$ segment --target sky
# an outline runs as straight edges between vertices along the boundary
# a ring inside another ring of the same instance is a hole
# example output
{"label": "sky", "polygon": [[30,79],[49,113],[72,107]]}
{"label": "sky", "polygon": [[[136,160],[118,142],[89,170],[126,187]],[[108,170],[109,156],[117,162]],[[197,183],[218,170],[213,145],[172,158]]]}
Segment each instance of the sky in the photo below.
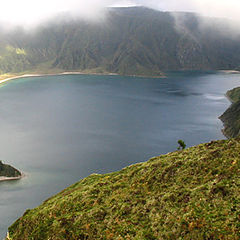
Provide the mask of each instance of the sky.
{"label": "sky", "polygon": [[190,11],[199,13],[206,16],[230,18],[240,22],[240,0],[86,0],[21,0],[9,0],[1,2],[1,12],[0,21],[1,21],[13,24],[24,25],[33,25],[61,13],[71,12],[73,14],[84,18],[97,19],[104,15],[104,8],[113,6],[117,7],[122,6],[122,7],[131,6],[144,6],[149,7],[163,11]]}

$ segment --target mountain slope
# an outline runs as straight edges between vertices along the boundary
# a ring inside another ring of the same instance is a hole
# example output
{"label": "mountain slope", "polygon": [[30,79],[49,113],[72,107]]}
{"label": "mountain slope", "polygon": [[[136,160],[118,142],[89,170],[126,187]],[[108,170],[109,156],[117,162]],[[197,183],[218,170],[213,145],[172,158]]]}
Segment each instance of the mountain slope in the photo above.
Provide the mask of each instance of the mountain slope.
{"label": "mountain slope", "polygon": [[[220,19],[202,17],[189,13],[177,13],[161,12],[141,7],[133,7],[131,8],[109,8],[105,20],[93,23],[82,20],[74,20],[67,16],[62,19],[55,19],[29,32],[20,28],[6,32],[0,29],[0,73],[30,71],[41,72],[61,70],[94,72],[103,73],[110,72],[127,75],[162,75],[161,71],[176,70],[191,70],[200,69],[205,70],[234,69],[240,66],[240,44],[239,35],[232,37],[231,26]],[[201,22],[209,22],[204,28]],[[223,30],[227,34],[222,34]]]}
{"label": "mountain slope", "polygon": [[183,239],[188,240],[192,239],[205,240],[229,239],[234,240],[240,239],[240,227],[239,223],[240,209],[240,139],[232,139],[207,143],[181,151],[178,151],[150,159],[148,162],[132,165],[118,172],[102,175],[94,174],[84,179],[51,198],[35,209],[29,210],[9,228],[9,238],[13,240],[34,239],[81,239],[142,239]]}

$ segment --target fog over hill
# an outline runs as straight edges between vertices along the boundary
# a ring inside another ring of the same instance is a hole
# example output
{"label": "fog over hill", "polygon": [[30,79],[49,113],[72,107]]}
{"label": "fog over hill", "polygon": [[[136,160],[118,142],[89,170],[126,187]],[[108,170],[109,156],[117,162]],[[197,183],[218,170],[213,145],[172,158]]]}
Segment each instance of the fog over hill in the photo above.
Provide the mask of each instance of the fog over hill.
{"label": "fog over hill", "polygon": [[126,75],[161,75],[162,71],[177,70],[209,70],[234,69],[240,67],[240,39],[229,22],[217,18],[203,17],[192,13],[174,12],[163,12],[143,7],[131,7],[127,8],[109,8],[104,18],[98,21],[85,20],[64,15],[46,22],[31,30],[26,30],[20,27],[7,30],[4,26],[0,32],[0,73],[40,72],[57,71],[81,71],[101,73],[109,72]]}

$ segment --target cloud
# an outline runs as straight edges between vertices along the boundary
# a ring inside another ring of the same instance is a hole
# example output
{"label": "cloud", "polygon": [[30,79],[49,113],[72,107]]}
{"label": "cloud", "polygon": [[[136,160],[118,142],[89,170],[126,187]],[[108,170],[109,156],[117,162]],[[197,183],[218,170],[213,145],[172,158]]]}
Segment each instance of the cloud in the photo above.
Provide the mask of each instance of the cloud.
{"label": "cloud", "polygon": [[97,15],[99,15],[104,6],[108,5],[108,3],[112,1],[104,0],[101,1],[97,0],[90,0],[86,1],[80,0],[44,0],[38,1],[40,0],[35,1],[31,0],[9,0],[1,2],[1,11],[0,20],[11,23],[16,24],[32,25],[51,17],[56,15],[62,13],[70,12],[78,15],[84,17],[92,18]]}
{"label": "cloud", "polygon": [[48,18],[52,17],[59,13],[70,12],[80,17],[92,19],[97,19],[103,15],[104,8],[110,6],[145,6],[166,11],[192,11],[209,16],[230,18],[240,20],[239,12],[240,10],[240,0],[86,0],[34,0],[8,0],[1,2],[1,10],[0,21],[9,22],[15,24],[33,25]]}
{"label": "cloud", "polygon": [[208,16],[215,17],[227,18],[240,21],[240,1],[238,0],[159,0],[161,1],[154,0],[150,0],[151,4],[163,9],[173,11],[185,11],[196,12],[200,14]]}
{"label": "cloud", "polygon": [[106,7],[115,6],[115,7],[128,6],[133,6],[138,5],[138,1],[134,0],[70,0],[11,0],[1,1],[1,8],[0,21],[5,22],[12,24],[25,25],[34,25],[42,21],[55,16],[59,14],[66,13],[71,13],[76,16],[89,19],[97,19],[104,15],[104,11]]}

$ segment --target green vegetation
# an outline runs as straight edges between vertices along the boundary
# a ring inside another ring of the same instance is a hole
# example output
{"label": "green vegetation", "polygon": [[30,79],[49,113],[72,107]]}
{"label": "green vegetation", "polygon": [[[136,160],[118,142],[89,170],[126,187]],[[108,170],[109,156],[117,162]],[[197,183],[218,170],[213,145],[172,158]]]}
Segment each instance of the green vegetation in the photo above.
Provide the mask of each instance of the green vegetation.
{"label": "green vegetation", "polygon": [[240,101],[240,87],[236,87],[238,88],[235,88],[231,90],[229,90],[226,94],[230,101],[233,103]]}
{"label": "green vegetation", "polygon": [[227,92],[227,96],[232,103],[232,105],[225,111],[223,115],[220,116],[221,121],[224,123],[224,127],[223,132],[225,136],[229,138],[239,136],[240,132],[240,87],[236,88],[235,88]]}
{"label": "green vegetation", "polygon": [[186,145],[184,141],[182,140],[178,140],[178,144],[179,144],[178,150],[184,150],[186,147]]}
{"label": "green vegetation", "polygon": [[127,167],[118,172],[103,175],[93,174],[68,188],[51,198],[35,209],[29,210],[9,228],[9,235],[12,240],[35,239],[59,239],[76,239],[80,240],[111,239],[119,239],[152,240],[156,239],[213,240],[236,240],[240,239],[240,139],[231,139],[211,142],[183,150],[152,158],[147,162],[141,163]]}
{"label": "green vegetation", "polygon": [[[89,73],[115,73],[123,75],[162,76],[162,72],[172,70],[205,70],[236,69],[240,64],[240,36],[233,38],[231,32],[231,24],[225,24],[222,20],[203,17],[188,13],[174,13],[179,21],[176,29],[175,19],[172,14],[167,12],[161,12],[141,7],[134,7],[130,8],[113,8],[109,9],[106,20],[96,23],[73,19],[67,17],[54,19],[45,25],[40,26],[33,31],[26,31],[20,28],[5,32],[0,29],[0,74],[26,72],[48,72],[57,69],[63,71],[83,71]],[[208,23],[204,29],[200,23],[203,21]],[[222,29],[227,33],[222,34]]]}
{"label": "green vegetation", "polygon": [[9,165],[3,164],[1,160],[0,163],[0,177],[20,177],[21,175],[21,173],[16,169]]}
{"label": "green vegetation", "polygon": [[[102,175],[94,174],[71,186],[34,209],[28,211],[9,228],[9,239],[16,240],[31,239],[52,240],[59,239],[94,240],[100,239],[133,240],[175,239],[194,240],[236,240],[240,238],[240,138],[212,142],[185,149],[186,145],[182,140],[178,141],[181,150],[151,159],[147,162],[130,166],[118,172]],[[115,73],[125,75],[141,75],[162,76],[162,71],[173,70],[201,70],[236,69],[240,64],[240,44],[239,37],[232,38],[230,34],[222,35],[222,27],[226,31],[230,31],[227,25],[219,24],[220,19],[203,18],[193,14],[181,13],[176,14],[181,23],[176,30],[175,20],[170,13],[143,8],[117,8],[109,10],[107,21],[96,24],[78,20],[60,21],[55,19],[46,26],[39,27],[33,32],[26,32],[22,29],[1,33],[0,46],[0,74],[11,76],[21,72],[41,72],[78,71],[96,73]],[[220,117],[225,126],[224,133],[228,136],[235,136],[239,134],[240,124],[240,90],[235,90],[227,93],[233,102],[232,106]],[[19,176],[20,172],[0,161],[0,176]],[[200,20],[209,22],[205,28],[199,24]]]}

